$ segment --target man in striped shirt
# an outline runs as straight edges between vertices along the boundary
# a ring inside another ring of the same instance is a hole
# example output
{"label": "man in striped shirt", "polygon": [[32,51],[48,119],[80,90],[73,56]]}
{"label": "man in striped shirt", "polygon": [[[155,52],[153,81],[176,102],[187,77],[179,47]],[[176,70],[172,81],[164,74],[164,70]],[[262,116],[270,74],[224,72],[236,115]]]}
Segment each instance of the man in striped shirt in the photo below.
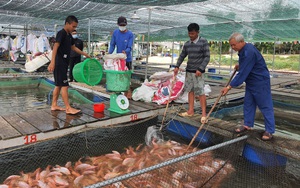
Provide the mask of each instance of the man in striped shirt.
{"label": "man in striped shirt", "polygon": [[199,32],[200,28],[197,23],[192,23],[187,27],[190,40],[186,42],[183,47],[174,70],[175,76],[178,72],[179,68],[186,56],[188,56],[188,59],[186,69],[186,77],[185,81],[184,90],[188,92],[188,100],[189,106],[188,111],[178,115],[185,116],[194,116],[194,104],[195,96],[197,96],[200,102],[200,105],[202,110],[202,114],[201,123],[207,123],[206,114],[206,97],[204,91],[204,78],[203,74],[205,71],[206,67],[210,60],[210,56],[209,45],[206,39],[199,36]]}

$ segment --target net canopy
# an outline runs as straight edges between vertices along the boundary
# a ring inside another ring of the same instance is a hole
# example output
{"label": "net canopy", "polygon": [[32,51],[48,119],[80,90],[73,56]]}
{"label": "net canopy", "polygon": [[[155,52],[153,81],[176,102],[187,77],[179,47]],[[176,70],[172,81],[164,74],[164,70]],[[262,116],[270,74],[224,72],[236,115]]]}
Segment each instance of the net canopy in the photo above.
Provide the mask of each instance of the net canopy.
{"label": "net canopy", "polygon": [[[50,37],[56,34],[54,33],[63,27],[65,18],[69,15],[75,15],[79,20],[78,31],[83,39],[87,40],[89,35],[91,40],[104,40],[108,38],[113,30],[117,28],[117,18],[124,15],[128,21],[128,29],[132,31],[137,35],[142,34],[146,35],[150,32],[150,41],[180,41],[188,39],[187,30],[187,26],[193,22],[200,24],[201,36],[209,40],[222,41],[228,40],[231,33],[236,32],[241,32],[245,37],[247,41],[292,41],[299,40],[300,36],[300,0],[271,0],[267,1],[259,0],[152,0],[135,0],[131,1],[119,0],[69,0],[65,1],[53,0],[0,0],[0,33],[8,33],[10,28],[10,33],[22,32],[23,31],[43,33]],[[130,19],[134,16],[138,16],[140,20]]]}

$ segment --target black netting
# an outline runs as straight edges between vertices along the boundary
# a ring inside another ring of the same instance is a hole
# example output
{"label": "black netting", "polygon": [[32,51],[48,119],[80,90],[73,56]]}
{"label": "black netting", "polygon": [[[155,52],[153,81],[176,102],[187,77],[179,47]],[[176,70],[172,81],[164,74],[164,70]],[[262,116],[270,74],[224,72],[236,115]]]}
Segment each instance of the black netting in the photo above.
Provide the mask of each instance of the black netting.
{"label": "black netting", "polygon": [[1,171],[0,172],[0,183],[12,174],[21,176],[21,181],[24,181],[23,173],[30,175],[32,180],[37,180],[35,176],[38,174],[42,175],[42,171],[46,171],[50,166],[52,171],[56,165],[65,166],[70,160],[73,166],[77,160],[83,163],[89,160],[90,157],[97,156],[110,152],[113,150],[123,152],[125,147],[131,146],[135,146],[139,143],[144,142],[144,136],[148,126],[155,124],[157,121],[157,117],[153,117],[134,123],[121,125],[117,126],[83,130],[77,133],[70,134],[63,137],[31,145],[24,147],[6,150],[1,151],[0,160]]}
{"label": "black netting", "polygon": [[[174,141],[167,141],[162,143],[156,144],[155,143],[151,146],[146,146],[134,151],[136,151],[134,156],[126,154],[122,155],[125,159],[123,161],[131,159],[135,160],[135,164],[133,168],[127,167],[124,170],[126,175],[120,177],[120,182],[116,177],[115,182],[110,185],[105,184],[105,182],[88,187],[97,187],[101,186],[108,187],[173,187],[219,187],[227,178],[231,177],[231,175],[235,170],[232,164],[232,155],[237,154],[227,150],[222,151],[222,157],[217,155],[221,151],[214,151],[215,147],[207,148],[204,150],[193,148],[188,148],[188,146]],[[222,147],[222,143],[218,146]],[[236,146],[240,144],[232,144]]]}
{"label": "black netting", "polygon": [[140,122],[116,127],[105,127],[91,130],[87,130],[72,134],[53,140],[13,150],[1,151],[0,159],[1,171],[1,181],[15,185],[21,182],[30,184],[34,187],[50,186],[79,187],[121,187],[134,188],[139,187],[143,188],[148,187],[184,187],[188,188],[197,187],[294,187],[300,184],[299,171],[299,161],[278,155],[275,149],[271,150],[262,149],[246,144],[246,136],[235,138],[228,138],[217,136],[223,141],[209,146],[195,142],[192,147],[188,147],[188,142],[181,138],[173,135],[165,135],[164,142],[153,142],[148,146],[143,142],[148,127],[157,123],[157,117]]}
{"label": "black netting", "polygon": [[[82,187],[87,186],[92,187],[125,187],[129,188],[142,187],[175,187],[189,188],[198,187],[285,187],[297,187],[300,183],[300,169],[299,160],[280,155],[276,147],[263,143],[261,148],[248,144],[243,137],[235,138],[233,134],[228,137],[224,137],[207,131],[203,129],[198,140],[187,150],[188,144],[198,128],[179,121],[174,126],[175,130],[183,129],[178,135],[165,129],[158,131],[161,125],[156,123],[162,117],[152,117],[140,121],[121,125],[91,129],[87,127],[80,131],[58,138],[22,147],[0,150],[0,182],[9,184],[13,187],[21,187],[27,185],[34,187]],[[241,101],[235,101],[228,104],[224,103],[217,107],[212,117],[224,119],[237,123],[242,117],[242,110]],[[298,111],[299,106],[284,103],[280,101],[275,101],[274,106],[282,115],[284,123],[278,126],[282,130],[288,119],[296,128],[297,120],[284,112],[292,110]],[[150,142],[149,146],[145,144],[145,137],[148,127],[153,125],[159,125],[152,128],[163,138],[164,142]],[[174,114],[168,114],[168,127],[174,120]],[[264,122],[258,117],[255,126]],[[170,106],[170,112],[175,110]]]}

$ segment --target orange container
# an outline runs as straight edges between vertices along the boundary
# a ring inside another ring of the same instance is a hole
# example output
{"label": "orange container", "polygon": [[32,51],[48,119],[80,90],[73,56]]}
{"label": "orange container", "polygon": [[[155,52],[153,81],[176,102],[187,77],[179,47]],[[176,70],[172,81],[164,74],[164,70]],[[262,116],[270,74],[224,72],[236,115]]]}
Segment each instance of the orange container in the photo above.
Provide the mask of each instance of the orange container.
{"label": "orange container", "polygon": [[97,103],[95,104],[94,105],[94,112],[103,112],[105,108],[105,104],[103,103]]}

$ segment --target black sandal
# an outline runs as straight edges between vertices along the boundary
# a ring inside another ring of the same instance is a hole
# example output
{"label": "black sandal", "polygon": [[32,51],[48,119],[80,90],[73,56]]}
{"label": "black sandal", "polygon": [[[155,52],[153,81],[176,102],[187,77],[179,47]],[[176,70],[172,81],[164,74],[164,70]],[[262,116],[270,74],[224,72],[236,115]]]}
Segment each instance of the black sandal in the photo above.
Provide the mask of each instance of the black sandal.
{"label": "black sandal", "polygon": [[266,131],[263,133],[261,140],[262,139],[264,141],[268,141],[272,139],[273,138],[272,134]]}
{"label": "black sandal", "polygon": [[235,128],[235,133],[242,133],[247,131],[251,129],[252,128],[247,128],[243,125],[241,126],[236,129]]}

